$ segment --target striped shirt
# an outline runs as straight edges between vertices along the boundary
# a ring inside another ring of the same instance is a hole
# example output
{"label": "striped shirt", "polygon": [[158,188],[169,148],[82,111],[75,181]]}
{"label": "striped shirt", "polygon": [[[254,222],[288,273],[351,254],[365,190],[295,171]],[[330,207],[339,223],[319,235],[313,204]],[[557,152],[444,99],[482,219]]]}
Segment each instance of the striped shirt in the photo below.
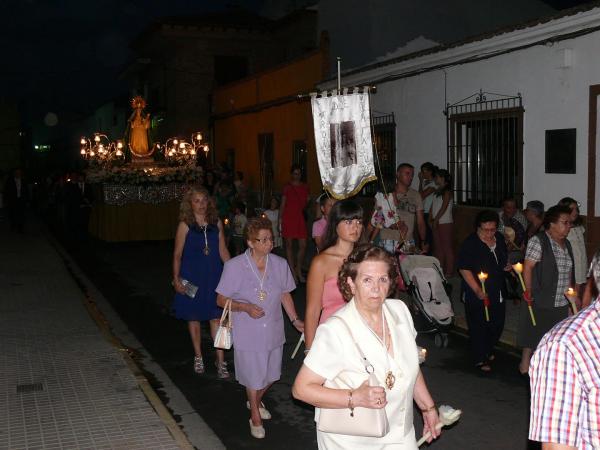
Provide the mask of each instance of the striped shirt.
{"label": "striped shirt", "polygon": [[544,336],[533,356],[529,372],[531,387],[531,405],[529,437],[533,441],[556,443],[575,447],[582,450],[600,449],[600,299],[596,299],[589,307],[559,323]]}

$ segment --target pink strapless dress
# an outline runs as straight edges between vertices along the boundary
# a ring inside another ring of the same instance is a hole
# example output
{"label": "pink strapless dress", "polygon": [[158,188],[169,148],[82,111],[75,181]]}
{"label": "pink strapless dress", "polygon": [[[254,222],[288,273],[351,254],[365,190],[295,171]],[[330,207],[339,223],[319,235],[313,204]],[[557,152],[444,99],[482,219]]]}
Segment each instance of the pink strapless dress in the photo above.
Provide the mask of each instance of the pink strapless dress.
{"label": "pink strapless dress", "polygon": [[346,304],[346,303],[338,287],[337,281],[337,277],[331,277],[324,282],[322,298],[322,311],[319,323],[323,323],[340,308]]}

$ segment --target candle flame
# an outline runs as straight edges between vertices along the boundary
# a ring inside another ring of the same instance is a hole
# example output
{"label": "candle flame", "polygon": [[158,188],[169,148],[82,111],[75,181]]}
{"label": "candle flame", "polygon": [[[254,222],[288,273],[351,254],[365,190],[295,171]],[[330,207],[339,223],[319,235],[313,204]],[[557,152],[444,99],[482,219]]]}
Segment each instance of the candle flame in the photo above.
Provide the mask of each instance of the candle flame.
{"label": "candle flame", "polygon": [[572,288],[570,286],[566,292],[566,295],[569,296],[574,296],[576,295],[574,289]]}
{"label": "candle flame", "polygon": [[488,274],[482,271],[477,275],[480,281],[484,281],[488,278]]}
{"label": "candle flame", "polygon": [[520,273],[522,273],[523,270],[523,266],[521,262],[517,263],[512,266],[515,272]]}

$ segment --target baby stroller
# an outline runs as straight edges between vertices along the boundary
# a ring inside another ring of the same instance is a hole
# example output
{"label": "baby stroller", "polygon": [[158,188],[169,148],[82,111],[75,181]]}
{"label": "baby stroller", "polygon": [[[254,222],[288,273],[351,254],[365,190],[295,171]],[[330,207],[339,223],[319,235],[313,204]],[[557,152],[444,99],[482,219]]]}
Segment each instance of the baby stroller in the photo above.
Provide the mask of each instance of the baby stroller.
{"label": "baby stroller", "polygon": [[[435,257],[418,255],[407,255],[400,258],[400,272],[408,293],[411,298],[413,315],[415,319],[415,327],[419,333],[435,333],[435,346],[440,347],[448,347],[448,331],[452,324],[454,315],[449,295],[451,287],[442,274],[439,261]],[[422,320],[417,320],[419,315],[424,319],[425,324],[421,325]]]}

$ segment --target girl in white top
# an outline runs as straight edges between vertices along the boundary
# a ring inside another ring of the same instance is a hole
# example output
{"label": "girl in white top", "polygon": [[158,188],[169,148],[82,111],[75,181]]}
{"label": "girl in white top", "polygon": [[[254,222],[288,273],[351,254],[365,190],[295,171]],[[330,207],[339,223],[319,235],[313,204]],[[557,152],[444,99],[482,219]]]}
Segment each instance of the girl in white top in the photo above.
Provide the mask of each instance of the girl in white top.
{"label": "girl in white top", "polygon": [[452,179],[448,171],[440,168],[435,174],[434,179],[436,183],[437,189],[433,196],[433,200],[429,215],[429,220],[433,233],[433,254],[438,259],[443,270],[447,277],[452,276],[454,272],[453,224],[453,202]]}
{"label": "girl in white top", "polygon": [[588,262],[584,237],[585,229],[579,213],[579,203],[571,197],[565,197],[559,201],[558,205],[570,207],[571,211],[570,220],[572,225],[567,238],[572,247],[574,263],[575,281],[577,288],[578,296],[580,299],[583,292],[583,288],[587,280]]}
{"label": "girl in white top", "polygon": [[[347,305],[339,310],[323,324],[318,327],[314,341],[292,388],[292,393],[295,398],[316,406],[315,419],[318,423],[321,408],[346,409],[349,415],[355,407],[378,409],[384,408],[389,422],[389,432],[383,437],[352,436],[316,430],[319,450],[375,449],[417,450],[413,420],[413,399],[422,412],[424,424],[424,433],[431,431],[434,438],[440,436],[436,426],[439,421],[437,410],[419,368],[417,347],[415,342],[416,332],[408,309],[401,300],[386,299],[392,285],[398,274],[391,255],[379,247],[363,245],[355,248],[343,264],[338,277],[338,284],[345,299],[350,299]],[[354,341],[358,344],[372,366],[380,386],[368,386],[364,364]],[[350,338],[344,320],[353,334]]]}
{"label": "girl in white top", "polygon": [[279,219],[279,203],[276,197],[272,197],[270,203],[270,208],[264,211],[264,215],[270,220],[272,224],[273,242],[273,247],[276,248],[282,246],[282,241],[279,230],[280,230]]}

